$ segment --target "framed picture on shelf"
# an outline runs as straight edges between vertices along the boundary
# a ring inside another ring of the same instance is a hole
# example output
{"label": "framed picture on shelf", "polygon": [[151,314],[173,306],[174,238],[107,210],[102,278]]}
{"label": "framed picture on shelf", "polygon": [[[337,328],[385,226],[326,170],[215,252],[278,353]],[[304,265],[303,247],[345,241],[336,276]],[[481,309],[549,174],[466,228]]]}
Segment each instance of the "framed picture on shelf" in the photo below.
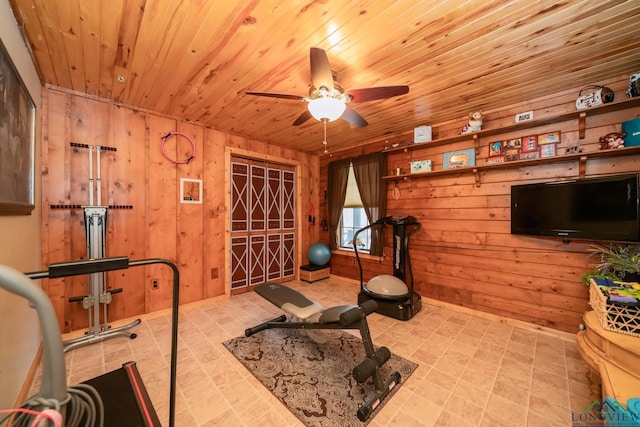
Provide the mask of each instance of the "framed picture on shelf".
{"label": "framed picture on shelf", "polygon": [[540,157],[543,158],[552,157],[556,155],[556,144],[554,143],[545,143],[547,144],[540,145]]}
{"label": "framed picture on shelf", "polygon": [[521,138],[515,138],[507,140],[506,139],[504,146],[505,150],[510,149],[520,149],[522,143]]}
{"label": "framed picture on shelf", "polygon": [[450,169],[467,167],[475,165],[475,148],[471,148],[467,149],[456,151],[447,152],[443,153],[443,169]]}
{"label": "framed picture on shelf", "polygon": [[537,135],[529,135],[531,136],[526,136],[521,138],[522,142],[521,150],[524,152],[536,152],[538,149],[538,142]]}
{"label": "framed picture on shelf", "polygon": [[0,43],[0,108],[0,183],[0,215],[30,215],[35,207],[34,200],[34,181],[35,105],[25,85],[13,64],[1,41]]}
{"label": "framed picture on shelf", "polygon": [[537,159],[541,156],[540,155],[539,151],[535,150],[537,151],[521,151],[519,155],[519,159],[522,160],[528,160]]}
{"label": "framed picture on shelf", "polygon": [[519,160],[519,156],[520,150],[517,148],[512,148],[510,149],[505,149],[504,153],[506,161],[514,161]]}
{"label": "framed picture on shelf", "polygon": [[488,157],[498,156],[502,154],[503,146],[503,142],[501,141],[494,141],[496,142],[491,142],[489,145],[489,153]]}
{"label": "framed picture on shelf", "polygon": [[561,135],[561,131],[555,131],[555,132],[540,134],[537,136],[538,140],[538,145],[543,146],[541,145],[550,144],[556,144],[560,142]]}

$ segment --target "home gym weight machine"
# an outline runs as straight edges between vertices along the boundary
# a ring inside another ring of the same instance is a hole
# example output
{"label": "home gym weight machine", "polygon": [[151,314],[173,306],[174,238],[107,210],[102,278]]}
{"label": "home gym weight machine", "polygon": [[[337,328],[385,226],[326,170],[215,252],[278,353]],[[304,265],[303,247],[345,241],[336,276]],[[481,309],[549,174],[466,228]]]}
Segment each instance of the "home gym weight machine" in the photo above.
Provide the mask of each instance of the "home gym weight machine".
{"label": "home gym weight machine", "polygon": [[[101,151],[116,152],[116,148],[112,147],[82,144],[71,142],[70,147],[87,149],[89,164],[89,205],[52,205],[50,209],[74,209],[83,208],[84,218],[87,254],[88,259],[100,259],[105,258],[107,214],[109,208],[122,209],[132,209],[132,206],[116,205],[102,205],[101,188]],[[88,328],[84,335],[64,342],[64,351],[101,341],[118,336],[123,336],[135,339],[137,334],[127,331],[141,323],[140,319],[116,328],[111,328],[108,322],[107,309],[112,300],[112,295],[123,292],[122,288],[108,290],[105,271],[88,273],[87,295],[70,297],[68,302],[82,302],[82,306],[88,313]],[[93,170],[93,154],[94,148],[96,159],[96,176],[94,181]]]}

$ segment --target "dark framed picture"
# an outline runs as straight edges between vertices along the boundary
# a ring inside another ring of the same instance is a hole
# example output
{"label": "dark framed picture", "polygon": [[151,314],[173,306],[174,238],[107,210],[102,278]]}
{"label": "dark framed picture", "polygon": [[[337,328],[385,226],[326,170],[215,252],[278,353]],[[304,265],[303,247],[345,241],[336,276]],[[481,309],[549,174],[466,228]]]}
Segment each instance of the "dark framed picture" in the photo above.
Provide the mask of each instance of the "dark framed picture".
{"label": "dark framed picture", "polygon": [[507,162],[519,160],[519,156],[520,150],[517,148],[513,148],[509,149],[505,149],[504,154]]}
{"label": "dark framed picture", "polygon": [[489,145],[489,157],[498,156],[502,154],[503,146],[503,142],[501,141],[497,141],[495,142],[491,142]]}
{"label": "dark framed picture", "polygon": [[521,143],[521,138],[515,138],[507,140],[506,139],[504,146],[505,150],[510,149],[520,149],[521,147],[522,141]]}
{"label": "dark framed picture", "polygon": [[526,136],[521,138],[522,142],[521,150],[524,152],[536,152],[538,148],[538,142],[537,135],[529,135],[531,136]]}
{"label": "dark framed picture", "polygon": [[35,135],[35,105],[21,78],[13,64],[3,44],[0,41],[0,184],[0,215],[30,215],[34,207],[34,157]]}

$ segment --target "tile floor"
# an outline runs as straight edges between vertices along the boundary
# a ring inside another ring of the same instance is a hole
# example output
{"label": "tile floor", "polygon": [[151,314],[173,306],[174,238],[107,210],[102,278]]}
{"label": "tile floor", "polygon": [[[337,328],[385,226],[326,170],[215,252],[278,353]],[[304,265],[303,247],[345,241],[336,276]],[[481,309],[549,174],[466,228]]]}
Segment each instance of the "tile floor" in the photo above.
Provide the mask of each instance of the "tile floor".
{"label": "tile floor", "polygon": [[[373,427],[386,426],[571,426],[571,410],[582,410],[591,403],[585,365],[581,360],[574,342],[552,335],[519,328],[426,304],[412,320],[403,322],[376,314],[368,316],[374,344],[387,346],[392,352],[418,363],[419,367],[369,424]],[[177,383],[176,426],[195,427],[226,426],[298,426],[303,425],[259,383],[222,345],[223,341],[243,334],[246,328],[283,313],[277,308],[252,292],[223,301],[206,301],[180,307]],[[118,368],[125,362],[135,360],[163,425],[168,425],[170,328],[170,311],[142,316],[143,323],[135,328],[137,339],[116,338],[70,351],[66,357],[69,384],[75,384]],[[316,283],[293,282],[288,284],[327,307],[355,302],[358,289],[356,284],[333,277]]]}

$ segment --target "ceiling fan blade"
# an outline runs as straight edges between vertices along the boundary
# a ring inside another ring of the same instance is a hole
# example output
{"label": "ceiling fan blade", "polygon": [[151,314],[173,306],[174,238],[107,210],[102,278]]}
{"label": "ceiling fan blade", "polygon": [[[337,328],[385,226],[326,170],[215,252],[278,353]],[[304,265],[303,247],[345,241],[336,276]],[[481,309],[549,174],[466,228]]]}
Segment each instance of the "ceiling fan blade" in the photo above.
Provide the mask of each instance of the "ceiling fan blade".
{"label": "ceiling fan blade", "polygon": [[310,56],[311,76],[312,82],[316,89],[318,89],[324,86],[329,92],[333,90],[333,77],[328,58],[325,51],[320,48],[310,47]]}
{"label": "ceiling fan blade", "polygon": [[310,112],[307,110],[305,110],[293,123],[292,125],[294,126],[298,126],[309,120],[312,116]]}
{"label": "ceiling fan blade", "polygon": [[351,108],[348,105],[340,118],[358,127],[364,127],[368,125],[368,123],[361,115]]}
{"label": "ceiling fan blade", "polygon": [[409,86],[386,86],[384,87],[378,87],[358,89],[348,91],[348,93],[352,98],[351,102],[356,103],[365,102],[380,99],[384,99],[405,94],[409,92]]}
{"label": "ceiling fan blade", "polygon": [[278,98],[297,100],[303,100],[306,98],[304,97],[299,95],[280,93],[264,92],[246,91],[245,93],[248,95],[260,96]]}

